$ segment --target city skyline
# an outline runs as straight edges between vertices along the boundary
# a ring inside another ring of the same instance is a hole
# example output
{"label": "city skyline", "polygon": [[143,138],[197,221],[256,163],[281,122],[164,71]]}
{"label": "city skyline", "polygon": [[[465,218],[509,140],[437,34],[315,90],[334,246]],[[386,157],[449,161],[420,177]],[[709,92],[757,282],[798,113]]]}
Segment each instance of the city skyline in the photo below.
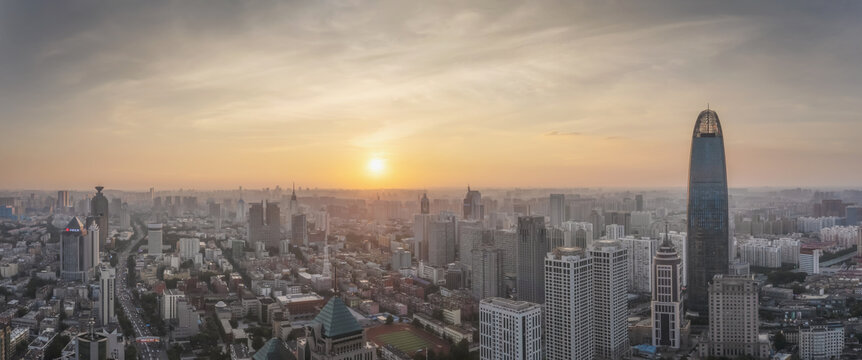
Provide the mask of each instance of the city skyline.
{"label": "city skyline", "polygon": [[[470,183],[478,188],[525,187],[685,187],[690,119],[708,105],[720,113],[727,133],[728,186],[849,186],[862,180],[855,137],[862,129],[856,118],[860,50],[851,45],[862,31],[860,4],[820,5],[800,2],[707,4],[667,1],[651,4],[474,2],[470,4],[336,3],[291,4],[260,2],[253,5],[218,2],[202,7],[191,3],[121,4],[60,4],[32,1],[3,3],[0,31],[17,36],[0,38],[4,51],[0,56],[0,168],[6,169],[3,186],[18,189],[88,188],[96,182],[115,189],[263,187],[294,182],[322,188],[397,188],[458,187]],[[79,159],[96,157],[112,171],[80,171]]]}

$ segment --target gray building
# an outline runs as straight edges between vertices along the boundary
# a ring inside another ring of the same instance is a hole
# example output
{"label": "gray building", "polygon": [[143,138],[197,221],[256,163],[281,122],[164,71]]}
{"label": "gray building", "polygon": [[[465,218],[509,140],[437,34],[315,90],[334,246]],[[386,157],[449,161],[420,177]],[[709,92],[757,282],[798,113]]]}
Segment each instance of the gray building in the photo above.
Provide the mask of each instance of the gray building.
{"label": "gray building", "polygon": [[518,217],[517,260],[517,296],[519,300],[543,304],[545,300],[545,274],[544,269],[545,256],[550,250],[547,235],[547,229],[544,223],[544,217],[539,216]]}

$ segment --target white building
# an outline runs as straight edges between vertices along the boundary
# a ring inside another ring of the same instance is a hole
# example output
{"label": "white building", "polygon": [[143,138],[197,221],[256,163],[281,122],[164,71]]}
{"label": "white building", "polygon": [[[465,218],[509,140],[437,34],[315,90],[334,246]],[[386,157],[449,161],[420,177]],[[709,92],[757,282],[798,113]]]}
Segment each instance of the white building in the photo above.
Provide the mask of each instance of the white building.
{"label": "white building", "polygon": [[651,285],[652,262],[655,256],[658,246],[658,240],[647,238],[636,238],[629,236],[618,239],[622,246],[628,250],[629,287],[629,291],[640,293],[649,293]]}
{"label": "white building", "polygon": [[159,257],[162,255],[162,240],[163,242],[162,224],[147,224],[148,233],[147,237],[148,239],[148,255]]}
{"label": "white building", "polygon": [[179,299],[185,296],[183,292],[179,290],[175,289],[168,289],[164,291],[162,298],[162,312],[163,320],[176,319],[177,317],[177,303]]}
{"label": "white building", "polygon": [[[458,250],[459,254],[458,259],[464,267],[469,270],[472,269],[472,250],[480,248],[483,236],[483,230],[482,223],[478,221],[462,221],[464,220],[458,222],[457,235],[456,241],[458,244]],[[454,261],[455,258],[453,253],[450,262]]]}
{"label": "white building", "polygon": [[801,360],[828,360],[840,358],[844,347],[844,329],[842,323],[833,323],[829,324],[805,326],[799,328],[799,356]]}
{"label": "white building", "polygon": [[566,205],[565,198],[564,194],[550,194],[549,205],[549,211],[550,225],[557,227],[561,226],[562,222],[566,220]]}
{"label": "white building", "polygon": [[819,274],[820,272],[819,264],[820,260],[819,260],[822,254],[822,250],[818,249],[801,249],[799,255],[799,268],[804,272],[809,275],[815,274]]}
{"label": "white building", "polygon": [[194,256],[200,252],[200,241],[196,238],[181,238],[179,241],[179,250],[181,259],[185,260],[190,259],[194,259]]}
{"label": "white building", "polygon": [[411,252],[407,251],[402,248],[399,248],[394,251],[393,252],[391,266],[391,270],[398,270],[411,267]]}
{"label": "white building", "polygon": [[480,360],[496,360],[500,359],[513,360],[542,360],[542,308],[538,304],[501,298],[488,298],[480,301],[480,322],[479,326],[480,342]]}
{"label": "white building", "polygon": [[599,240],[594,242],[594,248],[588,252],[593,261],[594,327],[593,331],[595,354],[595,359],[622,359],[628,357],[630,348],[628,333],[628,309],[627,296],[628,257],[627,250],[616,240]]}
{"label": "white building", "polygon": [[747,263],[751,266],[769,268],[780,268],[782,263],[781,258],[781,249],[768,240],[754,238],[738,245],[738,254],[741,260]]}
{"label": "white building", "polygon": [[101,325],[105,326],[114,321],[115,313],[115,285],[116,273],[115,269],[103,263],[100,269],[99,308],[100,320]]}
{"label": "white building", "polygon": [[859,232],[859,226],[832,226],[830,227],[822,228],[820,231],[820,240],[823,242],[835,242],[842,248],[849,248],[855,245]]}
{"label": "white building", "polygon": [[594,302],[592,260],[581,248],[558,248],[547,254],[545,261],[545,351],[545,359],[550,360],[588,360],[594,358]]}
{"label": "white building", "polygon": [[801,244],[800,240],[791,238],[781,238],[772,242],[779,247],[781,255],[781,262],[784,264],[789,264],[798,265],[799,257],[799,253],[801,248]]}
{"label": "white building", "polygon": [[609,239],[617,239],[621,238],[625,236],[625,226],[617,224],[611,224],[605,226],[606,238]]}
{"label": "white building", "polygon": [[642,236],[647,236],[651,237],[655,235],[649,231],[652,223],[652,213],[645,211],[635,211],[631,213],[630,227],[630,233]]}

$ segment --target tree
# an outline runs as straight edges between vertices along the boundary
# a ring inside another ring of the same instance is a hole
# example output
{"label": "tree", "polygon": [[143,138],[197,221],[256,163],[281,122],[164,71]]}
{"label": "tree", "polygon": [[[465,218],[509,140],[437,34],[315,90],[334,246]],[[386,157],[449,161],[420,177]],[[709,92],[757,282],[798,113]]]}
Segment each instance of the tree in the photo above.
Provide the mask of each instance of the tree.
{"label": "tree", "polygon": [[787,345],[787,340],[783,332],[779,331],[774,337],[774,339],[773,339],[776,350],[780,350],[784,349]]}
{"label": "tree", "polygon": [[124,353],[124,358],[127,359],[137,359],[137,350],[135,346],[131,345],[127,345],[125,348]]}
{"label": "tree", "polygon": [[387,315],[385,322],[386,325],[391,325],[393,323],[394,319],[392,315],[390,314],[391,315]]}

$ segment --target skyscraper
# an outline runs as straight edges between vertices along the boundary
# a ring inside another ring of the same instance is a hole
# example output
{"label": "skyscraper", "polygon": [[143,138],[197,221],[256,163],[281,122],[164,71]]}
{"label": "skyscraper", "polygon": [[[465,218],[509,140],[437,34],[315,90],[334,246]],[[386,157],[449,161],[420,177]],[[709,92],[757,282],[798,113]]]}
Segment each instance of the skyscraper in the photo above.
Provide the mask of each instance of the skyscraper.
{"label": "skyscraper", "polygon": [[545,324],[545,355],[547,360],[590,360],[594,358],[594,318],[593,259],[586,254],[582,248],[556,248],[544,260],[545,274],[543,283],[545,288],[544,318]]}
{"label": "skyscraper", "polygon": [[158,257],[162,255],[162,245],[163,239],[162,228],[162,224],[148,224],[147,227],[148,232],[147,234],[148,242],[147,240],[148,255]]}
{"label": "skyscraper", "polygon": [[98,239],[100,231],[95,219],[89,217],[86,225],[78,218],[74,216],[61,234],[61,278],[68,281],[87,281],[89,275],[94,269],[99,260],[99,248]]}
{"label": "skyscraper", "polygon": [[643,238],[637,238],[629,236],[618,239],[622,246],[628,250],[628,254],[627,258],[629,275],[627,276],[629,288],[629,291],[639,293],[649,293],[652,281],[651,274],[653,260],[659,244],[657,239]]}
{"label": "skyscraper", "polygon": [[616,240],[601,240],[595,242],[593,248],[588,253],[593,260],[594,326],[594,343],[596,359],[611,359],[615,360],[626,358],[629,354],[627,286],[628,287],[627,277],[628,257],[627,250]]}
{"label": "skyscraper", "polygon": [[550,221],[550,225],[553,226],[559,227],[565,219],[565,198],[564,194],[550,194],[549,209]]}
{"label": "skyscraper", "polygon": [[545,298],[545,256],[550,250],[548,245],[547,230],[544,224],[544,217],[539,216],[518,217],[517,272],[517,288],[518,300],[544,304]]}
{"label": "skyscraper", "polygon": [[463,218],[467,220],[477,220],[481,221],[484,217],[484,208],[481,202],[481,193],[475,190],[471,190],[468,185],[467,193],[463,202]]}
{"label": "skyscraper", "polygon": [[424,192],[420,201],[420,213],[423,214],[429,214],[430,212],[430,202],[427,196]]}
{"label": "skyscraper", "polygon": [[490,298],[480,301],[480,360],[490,360],[505,359],[512,360],[542,360],[542,310],[540,305],[533,303],[500,298]]}
{"label": "skyscraper", "polygon": [[291,217],[291,243],[296,246],[308,246],[308,238],[307,219],[305,214],[292,214]]}
{"label": "skyscraper", "polygon": [[100,285],[99,302],[100,324],[104,327],[114,320],[115,312],[115,285],[116,273],[115,269],[105,264],[100,267]]}
{"label": "skyscraper", "polygon": [[105,248],[107,237],[109,234],[108,220],[109,222],[109,202],[102,192],[104,186],[96,186],[97,194],[91,199],[90,216],[96,218],[96,223],[100,229],[99,236],[99,248],[101,249]]}
{"label": "skyscraper", "polygon": [[69,192],[66,190],[59,190],[58,193],[56,203],[55,210],[63,210],[68,208],[72,206],[71,201],[69,197]]}
{"label": "skyscraper", "polygon": [[[248,215],[248,238],[249,242],[253,247],[258,242],[262,243],[269,248],[277,248],[281,237],[280,210],[277,202],[262,202],[260,203],[252,203]],[[293,242],[296,243],[296,238]]]}
{"label": "skyscraper", "polygon": [[673,245],[666,235],[665,239],[659,248],[655,256],[652,272],[652,299],[651,303],[652,317],[652,345],[659,347],[679,348],[681,343],[681,336],[680,331],[683,320],[683,314],[681,293],[682,279],[682,261]]}
{"label": "skyscraper", "polygon": [[504,296],[502,283],[503,277],[501,258],[501,251],[488,248],[472,249],[472,279],[471,284],[473,297],[478,300],[490,297]]}
{"label": "skyscraper", "polygon": [[708,313],[708,284],[716,274],[723,274],[727,272],[729,260],[729,230],[728,197],[725,152],[721,127],[718,116],[714,111],[707,109],[700,113],[694,127],[691,150],[688,195],[687,225],[688,243],[687,261],[688,271],[688,308],[700,313]]}

